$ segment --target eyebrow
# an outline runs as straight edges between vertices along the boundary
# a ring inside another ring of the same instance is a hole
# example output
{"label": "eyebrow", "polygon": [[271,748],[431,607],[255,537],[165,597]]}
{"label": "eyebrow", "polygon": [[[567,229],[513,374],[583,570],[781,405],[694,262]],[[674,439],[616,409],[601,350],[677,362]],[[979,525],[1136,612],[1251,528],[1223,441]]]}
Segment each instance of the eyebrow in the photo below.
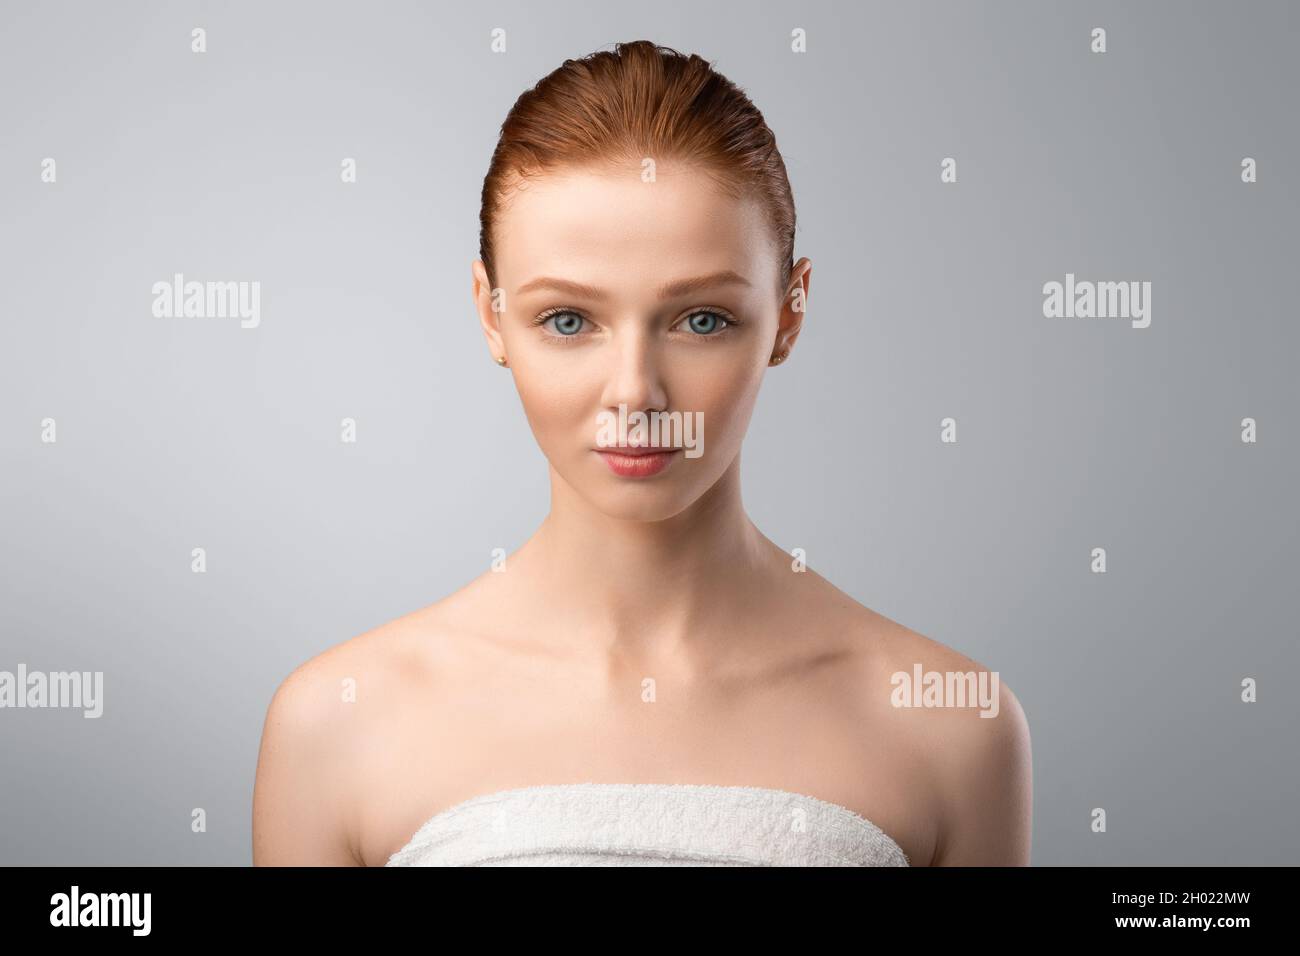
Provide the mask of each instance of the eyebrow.
{"label": "eyebrow", "polygon": [[[723,270],[711,274],[671,281],[661,286],[658,292],[659,299],[667,299],[711,288],[729,285],[750,286],[749,280],[731,270]],[[532,280],[520,287],[516,294],[542,289],[547,289],[596,301],[606,301],[610,296],[605,290],[564,279],[544,276]]]}

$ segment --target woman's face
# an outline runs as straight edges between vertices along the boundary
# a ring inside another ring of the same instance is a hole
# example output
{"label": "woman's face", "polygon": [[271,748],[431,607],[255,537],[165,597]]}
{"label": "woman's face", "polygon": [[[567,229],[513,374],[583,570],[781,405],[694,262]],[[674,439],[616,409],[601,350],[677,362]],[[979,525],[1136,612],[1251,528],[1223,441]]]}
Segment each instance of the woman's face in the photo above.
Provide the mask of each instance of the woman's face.
{"label": "woman's face", "polygon": [[[556,474],[602,513],[626,519],[657,520],[677,514],[715,485],[737,458],[769,358],[793,346],[802,316],[802,297],[786,294],[801,286],[806,297],[809,265],[801,259],[787,290],[780,288],[776,247],[761,207],[755,199],[730,197],[706,175],[684,167],[659,165],[654,181],[643,181],[641,171],[565,170],[523,183],[510,197],[493,231],[499,286],[494,296],[481,261],[474,262],[476,304],[493,358],[506,356],[533,433]],[[635,460],[603,449],[624,435],[630,444],[676,445],[670,454]],[[637,433],[635,412],[641,412],[662,430]],[[656,421],[651,412],[680,413]]]}

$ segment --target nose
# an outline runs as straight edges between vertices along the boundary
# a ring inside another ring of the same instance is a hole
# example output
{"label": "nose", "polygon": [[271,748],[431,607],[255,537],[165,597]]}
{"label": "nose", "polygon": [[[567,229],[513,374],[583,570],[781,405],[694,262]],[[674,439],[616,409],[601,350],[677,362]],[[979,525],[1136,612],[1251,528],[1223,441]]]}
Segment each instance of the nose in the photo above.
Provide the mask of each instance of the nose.
{"label": "nose", "polygon": [[625,404],[628,411],[666,410],[668,398],[661,374],[661,361],[657,345],[645,329],[628,328],[622,334],[617,336],[609,352],[611,364],[608,369],[601,399],[602,407],[616,412],[620,404]]}

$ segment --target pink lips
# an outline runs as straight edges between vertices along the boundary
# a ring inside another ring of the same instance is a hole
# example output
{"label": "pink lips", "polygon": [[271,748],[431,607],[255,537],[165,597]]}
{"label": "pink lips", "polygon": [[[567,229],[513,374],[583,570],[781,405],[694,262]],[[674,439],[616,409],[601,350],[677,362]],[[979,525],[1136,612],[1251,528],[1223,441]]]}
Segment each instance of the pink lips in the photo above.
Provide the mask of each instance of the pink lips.
{"label": "pink lips", "polygon": [[662,471],[672,462],[673,456],[682,450],[678,448],[659,449],[649,446],[627,446],[615,448],[603,448],[595,449],[614,473],[620,477],[639,478],[652,476]]}

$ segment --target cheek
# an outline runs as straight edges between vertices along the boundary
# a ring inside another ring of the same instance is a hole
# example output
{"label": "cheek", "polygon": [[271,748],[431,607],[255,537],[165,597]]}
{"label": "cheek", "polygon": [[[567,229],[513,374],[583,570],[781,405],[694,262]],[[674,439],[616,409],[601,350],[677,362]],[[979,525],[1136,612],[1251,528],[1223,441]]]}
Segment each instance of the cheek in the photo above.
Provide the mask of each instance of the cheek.
{"label": "cheek", "polygon": [[739,364],[728,370],[718,369],[712,374],[698,378],[690,383],[689,390],[682,395],[678,407],[703,412],[706,435],[711,434],[715,439],[732,441],[743,435],[753,409],[762,379],[762,370]]}
{"label": "cheek", "polygon": [[558,383],[555,377],[538,368],[531,373],[516,369],[515,382],[525,414],[536,437],[545,450],[550,441],[570,443],[577,430],[590,418],[592,435],[596,434],[594,399],[584,387],[573,380]]}

